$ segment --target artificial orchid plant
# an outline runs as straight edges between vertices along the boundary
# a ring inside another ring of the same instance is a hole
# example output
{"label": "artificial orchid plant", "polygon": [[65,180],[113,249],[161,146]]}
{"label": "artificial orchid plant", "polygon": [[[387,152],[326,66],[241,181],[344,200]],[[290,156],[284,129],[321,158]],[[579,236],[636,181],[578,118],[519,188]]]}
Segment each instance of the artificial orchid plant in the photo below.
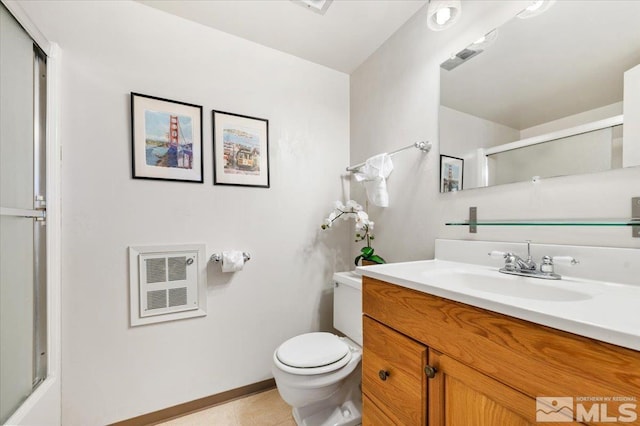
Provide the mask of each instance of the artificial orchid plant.
{"label": "artificial orchid plant", "polygon": [[332,227],[333,223],[339,218],[346,220],[353,218],[355,219],[355,242],[366,241],[366,246],[361,249],[361,254],[354,259],[357,266],[360,260],[364,260],[379,264],[386,263],[384,259],[378,255],[374,254],[374,250],[371,246],[371,241],[375,238],[372,233],[374,226],[374,222],[370,220],[368,215],[358,203],[353,200],[348,200],[346,205],[339,201],[334,202],[334,209],[324,221],[321,227],[324,230]]}

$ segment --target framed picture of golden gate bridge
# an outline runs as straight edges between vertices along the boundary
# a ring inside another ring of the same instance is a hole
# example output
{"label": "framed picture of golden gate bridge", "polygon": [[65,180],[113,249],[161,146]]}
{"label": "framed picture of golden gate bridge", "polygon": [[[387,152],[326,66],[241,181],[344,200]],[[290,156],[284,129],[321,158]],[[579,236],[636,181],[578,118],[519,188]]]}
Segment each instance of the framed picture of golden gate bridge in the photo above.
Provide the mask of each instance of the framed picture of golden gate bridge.
{"label": "framed picture of golden gate bridge", "polygon": [[131,92],[132,155],[132,177],[138,179],[152,179],[203,183],[202,106],[155,97]]}

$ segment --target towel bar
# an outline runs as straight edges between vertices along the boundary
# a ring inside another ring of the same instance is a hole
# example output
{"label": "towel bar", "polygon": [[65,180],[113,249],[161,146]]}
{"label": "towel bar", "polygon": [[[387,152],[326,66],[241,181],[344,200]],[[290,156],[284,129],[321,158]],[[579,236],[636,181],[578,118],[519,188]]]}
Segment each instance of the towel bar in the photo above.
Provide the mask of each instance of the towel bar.
{"label": "towel bar", "polygon": [[[431,142],[426,141],[420,141],[407,146],[396,150],[389,153],[388,155],[391,156],[402,151],[415,147],[423,152],[428,153],[431,149],[432,145]],[[356,171],[359,168],[366,164],[366,162],[362,162],[352,166],[347,167],[346,170],[350,172]]]}

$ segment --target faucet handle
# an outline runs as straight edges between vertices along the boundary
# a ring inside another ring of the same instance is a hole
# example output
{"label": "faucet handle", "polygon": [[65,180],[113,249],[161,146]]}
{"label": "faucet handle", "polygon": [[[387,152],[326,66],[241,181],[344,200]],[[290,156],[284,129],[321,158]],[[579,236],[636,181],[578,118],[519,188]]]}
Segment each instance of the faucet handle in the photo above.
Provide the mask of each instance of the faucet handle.
{"label": "faucet handle", "polygon": [[552,256],[554,257],[547,256],[543,256],[542,261],[540,265],[540,271],[547,274],[554,274],[554,263],[569,265],[575,265],[580,262],[574,258],[570,256]]}
{"label": "faucet handle", "polygon": [[540,266],[540,270],[541,272],[550,274],[554,273],[554,270],[552,257],[548,256],[543,256]]}
{"label": "faucet handle", "polygon": [[493,258],[503,258],[503,259],[510,255],[508,253],[500,251],[492,251],[488,253],[489,256]]}
{"label": "faucet handle", "polygon": [[569,265],[575,265],[580,263],[578,260],[570,256],[554,256],[551,258],[553,262],[554,263]]}

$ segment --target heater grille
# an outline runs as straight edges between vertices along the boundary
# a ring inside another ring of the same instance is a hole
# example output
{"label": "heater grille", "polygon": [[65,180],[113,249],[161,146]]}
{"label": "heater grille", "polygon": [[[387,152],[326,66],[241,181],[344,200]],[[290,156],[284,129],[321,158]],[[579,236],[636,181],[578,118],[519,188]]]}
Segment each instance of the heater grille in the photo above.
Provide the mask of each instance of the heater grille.
{"label": "heater grille", "polygon": [[145,262],[146,266],[146,283],[155,283],[162,282],[166,281],[166,263],[164,258],[160,258],[156,259],[149,259]]}
{"label": "heater grille", "polygon": [[168,290],[169,296],[169,306],[173,307],[174,306],[182,306],[187,305],[187,290],[186,286],[181,288],[176,288]]}
{"label": "heater grille", "polygon": [[168,270],[169,274],[168,279],[170,281],[185,280],[187,275],[187,259],[186,255],[181,257],[170,257],[167,259],[168,265]]}
{"label": "heater grille", "polygon": [[148,310],[164,308],[167,307],[167,299],[166,290],[156,290],[152,291],[148,291],[146,294],[147,298],[147,308]]}
{"label": "heater grille", "polygon": [[160,252],[139,254],[138,258],[139,266],[138,291],[140,306],[140,317],[154,316],[190,310],[198,308],[198,253],[174,252]]}
{"label": "heater grille", "polygon": [[206,252],[204,244],[183,244],[185,245],[129,247],[130,293],[130,301],[131,325],[134,326],[206,315]]}

